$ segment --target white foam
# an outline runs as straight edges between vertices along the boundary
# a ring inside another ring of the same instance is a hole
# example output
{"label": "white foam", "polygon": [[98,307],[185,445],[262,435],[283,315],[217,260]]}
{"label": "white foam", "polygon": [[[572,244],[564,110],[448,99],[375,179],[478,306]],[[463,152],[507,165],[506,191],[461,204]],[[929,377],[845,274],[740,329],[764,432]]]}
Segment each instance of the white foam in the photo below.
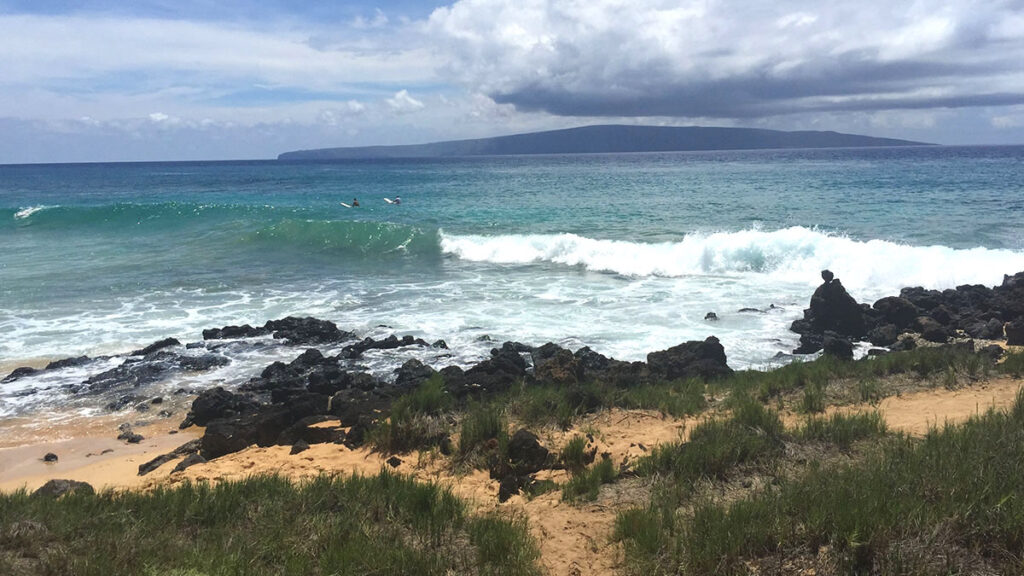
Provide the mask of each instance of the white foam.
{"label": "white foam", "polygon": [[28,207],[20,210],[14,214],[14,219],[18,220],[25,219],[29,217],[39,211],[44,210],[48,208],[52,208],[54,206],[39,205],[37,206]]}
{"label": "white foam", "polygon": [[751,230],[705,234],[689,234],[677,242],[650,243],[593,239],[574,234],[485,236],[441,234],[442,251],[464,260],[505,264],[522,264],[546,262],[635,277],[665,277],[763,275],[763,279],[813,284],[820,283],[818,271],[831,269],[857,297],[867,299],[897,293],[901,287],[916,286],[939,289],[964,284],[994,285],[1001,282],[1003,274],[1024,269],[1024,251],[979,248],[957,249],[941,246],[913,246],[882,240],[861,241],[798,226],[774,231]]}

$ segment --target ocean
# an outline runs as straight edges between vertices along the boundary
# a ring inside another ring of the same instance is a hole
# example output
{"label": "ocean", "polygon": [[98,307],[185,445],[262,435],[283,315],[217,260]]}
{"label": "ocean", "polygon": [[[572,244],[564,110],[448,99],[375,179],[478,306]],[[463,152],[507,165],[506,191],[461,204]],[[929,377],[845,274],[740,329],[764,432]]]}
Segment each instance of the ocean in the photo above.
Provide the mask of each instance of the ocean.
{"label": "ocean", "polygon": [[[733,368],[769,367],[783,361],[798,340],[787,326],[801,314],[824,269],[831,269],[858,301],[869,303],[909,285],[941,289],[964,284],[998,285],[1004,275],[1024,270],[1024,146],[1003,147],[938,147],[505,157],[292,163],[272,161],[39,165],[0,165],[0,377],[18,366],[78,355],[111,356],[92,364],[30,376],[0,386],[0,420],[61,409],[102,410],[96,401],[78,401],[69,390],[91,375],[121,363],[128,351],[169,336],[196,343],[204,328],[263,322],[290,315],[316,316],[362,336],[406,335],[447,342],[449,350],[418,348],[368,353],[363,367],[385,378],[412,356],[436,367],[477,362],[504,339],[539,345],[551,341],[573,349],[585,346],[622,360],[643,360],[648,352],[713,335],[721,339]],[[149,393],[214,385],[233,387],[256,375],[270,360],[294,358],[302,349],[269,346],[222,348],[231,363],[203,374],[171,376]]]}

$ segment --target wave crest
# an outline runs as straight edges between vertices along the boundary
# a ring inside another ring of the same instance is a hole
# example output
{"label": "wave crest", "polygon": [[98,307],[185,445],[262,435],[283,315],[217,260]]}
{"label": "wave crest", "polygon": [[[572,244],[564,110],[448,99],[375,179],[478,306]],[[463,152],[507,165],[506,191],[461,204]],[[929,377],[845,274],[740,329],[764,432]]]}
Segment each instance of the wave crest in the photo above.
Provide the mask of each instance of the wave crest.
{"label": "wave crest", "polygon": [[690,234],[678,242],[649,243],[593,239],[573,234],[482,236],[441,234],[442,252],[470,261],[521,264],[547,262],[630,276],[680,277],[707,275],[764,274],[776,280],[815,284],[820,282],[819,271],[828,268],[841,277],[846,286],[869,293],[894,293],[906,286],[945,288],[967,283],[998,284],[1003,274],[1024,270],[1024,252],[981,248],[957,249],[944,246],[912,246],[881,240],[860,241],[799,226],[773,231],[750,230],[705,234]]}

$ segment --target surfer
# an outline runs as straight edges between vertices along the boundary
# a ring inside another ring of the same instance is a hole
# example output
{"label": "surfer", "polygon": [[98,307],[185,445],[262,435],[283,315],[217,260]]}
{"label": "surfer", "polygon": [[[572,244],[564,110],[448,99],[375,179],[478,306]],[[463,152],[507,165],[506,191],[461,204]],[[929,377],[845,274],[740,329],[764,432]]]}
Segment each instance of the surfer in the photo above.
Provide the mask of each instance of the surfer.
{"label": "surfer", "polygon": [[400,204],[401,202],[399,195],[398,197],[397,195],[394,199],[393,203],[396,204]]}
{"label": "surfer", "polygon": [[354,207],[356,207],[360,206],[360,205],[357,198],[353,198],[352,204],[350,204]]}

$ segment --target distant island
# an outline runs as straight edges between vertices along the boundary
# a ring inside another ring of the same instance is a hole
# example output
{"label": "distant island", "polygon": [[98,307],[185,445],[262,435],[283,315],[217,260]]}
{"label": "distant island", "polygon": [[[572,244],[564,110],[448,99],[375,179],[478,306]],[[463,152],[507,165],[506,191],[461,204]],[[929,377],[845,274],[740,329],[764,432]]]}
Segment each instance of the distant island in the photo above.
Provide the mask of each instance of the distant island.
{"label": "distant island", "polygon": [[697,151],[814,148],[909,146],[930,145],[921,142],[847,134],[830,131],[784,131],[744,128],[632,126],[626,125],[598,125],[548,131],[477,139],[449,141],[412,145],[345,147],[293,151],[280,154],[277,160],[322,160],[345,159],[453,157],[463,156],[604,153]]}

